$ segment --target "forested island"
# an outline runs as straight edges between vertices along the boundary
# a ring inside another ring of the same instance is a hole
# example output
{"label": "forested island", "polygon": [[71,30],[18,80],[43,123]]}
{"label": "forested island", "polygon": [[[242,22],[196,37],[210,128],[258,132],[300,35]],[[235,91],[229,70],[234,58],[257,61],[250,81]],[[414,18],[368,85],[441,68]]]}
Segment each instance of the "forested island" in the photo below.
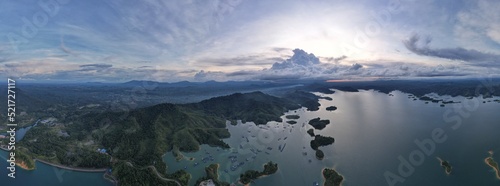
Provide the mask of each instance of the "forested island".
{"label": "forested island", "polygon": [[337,110],[337,107],[335,106],[330,106],[325,108],[327,109],[325,110],[329,111],[333,111]]}
{"label": "forested island", "polygon": [[451,164],[449,162],[438,157],[436,158],[440,161],[440,165],[444,168],[445,172],[447,175],[451,174],[452,168]]}
{"label": "forested island", "polygon": [[288,119],[298,119],[301,117],[298,115],[286,115],[285,117]]}
{"label": "forested island", "polygon": [[317,159],[321,160],[324,158],[324,154],[322,150],[318,149],[321,146],[326,146],[334,143],[334,141],[335,141],[333,137],[327,137],[319,135],[315,135],[315,137],[310,143],[311,148],[317,152],[315,154]]}
{"label": "forested island", "polygon": [[330,122],[329,120],[322,120],[318,117],[319,118],[315,118],[309,121],[308,123],[315,128],[315,129],[320,130],[324,129]]}
{"label": "forested island", "polygon": [[323,136],[319,135],[315,135],[315,137],[310,143],[310,145],[312,149],[316,150],[321,146],[326,146],[334,143],[334,141],[335,141],[333,137]]}
{"label": "forested island", "polygon": [[248,184],[254,180],[259,178],[260,177],[270,175],[276,173],[278,169],[278,164],[274,163],[271,161],[264,165],[264,170],[260,172],[258,171],[252,170],[248,170],[243,174],[240,175],[240,182],[245,185]]}
{"label": "forested island", "polygon": [[325,168],[322,171],[323,179],[324,177],[325,181],[324,186],[340,186],[342,182],[344,179],[342,175],[341,175],[333,169]]}
{"label": "forested island", "polygon": [[295,124],[298,122],[294,120],[301,118],[300,117],[299,115],[286,115],[285,118],[290,120],[286,121],[288,124]]}

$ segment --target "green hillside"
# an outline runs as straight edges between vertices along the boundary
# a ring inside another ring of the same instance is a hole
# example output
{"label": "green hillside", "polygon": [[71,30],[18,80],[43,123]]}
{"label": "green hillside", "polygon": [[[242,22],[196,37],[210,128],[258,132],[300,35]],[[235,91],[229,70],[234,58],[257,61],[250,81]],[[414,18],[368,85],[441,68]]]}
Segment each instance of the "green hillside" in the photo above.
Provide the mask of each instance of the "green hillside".
{"label": "green hillside", "polygon": [[[116,112],[88,113],[82,116],[67,117],[63,122],[54,126],[38,126],[29,131],[20,145],[27,148],[31,156],[55,163],[71,166],[93,168],[103,168],[111,166],[113,170],[113,174],[119,181],[121,185],[133,185],[137,179],[128,177],[132,174],[139,174],[148,179],[143,180],[146,185],[162,183],[170,184],[174,182],[162,181],[162,178],[170,178],[187,184],[190,177],[186,172],[167,173],[162,157],[166,153],[172,151],[175,155],[182,156],[181,152],[191,152],[199,150],[201,144],[229,148],[221,139],[231,136],[226,128],[226,120],[237,120],[252,121],[258,124],[264,124],[270,121],[281,121],[280,117],[288,110],[300,108],[299,104],[293,101],[268,95],[261,92],[240,93],[209,99],[198,103],[186,104],[171,104],[167,103],[128,111]],[[70,136],[61,136],[57,134],[63,131],[67,132]],[[106,153],[98,153],[96,149],[106,149]],[[154,175],[153,166],[158,175]],[[127,175],[127,179],[122,178]]]}

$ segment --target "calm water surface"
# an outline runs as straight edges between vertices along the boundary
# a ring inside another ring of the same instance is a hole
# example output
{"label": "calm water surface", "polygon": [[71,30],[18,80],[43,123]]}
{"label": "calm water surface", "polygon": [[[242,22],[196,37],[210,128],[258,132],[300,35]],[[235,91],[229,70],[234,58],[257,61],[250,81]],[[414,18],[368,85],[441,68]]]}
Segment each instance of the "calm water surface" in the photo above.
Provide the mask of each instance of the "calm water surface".
{"label": "calm water surface", "polygon": [[[192,174],[191,184],[204,175],[204,167],[212,163],[220,164],[219,174],[222,181],[235,182],[241,173],[249,169],[262,170],[265,163],[271,161],[279,163],[279,170],[276,174],[256,180],[253,185],[312,185],[316,182],[322,183],[321,170],[326,167],[334,168],[345,177],[344,186],[371,185],[388,185],[383,173],[390,172],[398,175],[399,157],[408,160],[411,153],[419,150],[414,141],[430,139],[435,128],[441,128],[446,136],[446,141],[436,144],[435,149],[429,156],[424,155],[420,165],[413,167],[414,171],[408,176],[402,177],[405,181],[396,185],[500,185],[500,180],[496,179],[493,170],[482,161],[488,156],[487,150],[493,150],[495,159],[500,161],[500,104],[493,102],[482,103],[482,98],[470,100],[480,104],[461,116],[453,109],[464,104],[447,104],[444,108],[435,103],[426,104],[422,101],[409,99],[408,94],[393,92],[393,96],[373,91],[349,92],[337,91],[333,94],[317,94],[333,98],[332,101],[320,100],[320,111],[309,111],[302,109],[287,112],[301,116],[293,126],[287,123],[270,122],[266,125],[255,126],[252,122],[227,125],[232,137],[223,140],[233,148],[228,150],[202,145],[200,151],[193,153],[185,153],[185,157],[194,157],[192,161],[187,158],[178,162],[173,157],[171,153],[167,153],[164,158],[168,166],[168,172],[184,169]],[[18,169],[17,178],[14,182],[4,176],[0,176],[0,183],[11,183],[18,185],[112,185],[102,178],[102,173],[88,173],[65,171],[38,163],[35,172]],[[315,130],[316,134],[335,137],[335,144],[319,148],[325,152],[325,159],[317,160],[309,144],[312,138],[305,132],[312,127],[306,123],[316,117],[332,121],[324,130]],[[453,168],[451,175],[445,174],[436,157],[449,161]],[[455,122],[446,122],[446,118],[460,119],[461,125],[454,131]],[[332,112],[324,110],[329,106],[338,106],[337,110]],[[0,174],[7,175],[7,169],[0,169]],[[0,151],[0,156],[6,158],[7,152]],[[7,167],[6,161],[1,161],[0,166]],[[451,98],[446,99],[467,100],[464,98]],[[287,120],[283,115],[283,121]]]}
{"label": "calm water surface", "polygon": [[[321,106],[319,111],[308,111],[301,109],[287,113],[301,115],[296,124],[292,125],[284,123],[271,122],[264,126],[256,126],[252,123],[228,125],[232,137],[225,140],[234,149],[222,150],[204,145],[199,152],[184,154],[188,157],[195,157],[194,161],[184,160],[177,162],[170,153],[165,156],[169,173],[184,168],[194,176],[193,181],[204,175],[203,167],[211,163],[219,163],[221,167],[219,173],[222,180],[234,182],[242,172],[249,169],[262,170],[262,165],[270,160],[279,163],[279,170],[277,174],[257,180],[253,185],[311,185],[315,182],[322,183],[321,170],[325,167],[332,167],[345,177],[344,185],[389,185],[384,176],[385,171],[398,175],[399,155],[408,161],[410,153],[420,150],[413,141],[431,139],[433,129],[441,128],[446,136],[446,141],[436,144],[435,149],[429,156],[424,155],[420,165],[413,166],[414,170],[410,176],[402,177],[405,181],[396,185],[500,185],[500,180],[496,179],[493,170],[482,161],[488,156],[487,150],[498,152],[493,156],[500,160],[500,104],[493,102],[482,103],[482,99],[468,101],[467,103],[479,103],[477,107],[467,112],[467,117],[461,117],[454,111],[454,107],[458,107],[464,103],[448,104],[443,107],[436,103],[425,103],[424,101],[409,99],[408,94],[393,92],[393,96],[373,91],[363,91],[354,93],[338,91],[330,95],[318,94],[333,98],[332,101],[320,100]],[[325,159],[318,161],[309,145],[311,138],[306,132],[310,127],[306,122],[315,117],[331,120],[330,124],[323,130],[315,130],[316,134],[335,137],[335,144],[321,148],[325,153]],[[453,167],[452,175],[445,174],[436,157],[449,161]],[[462,122],[461,126],[454,130],[455,121],[447,123],[443,116],[450,117],[457,116]],[[326,111],[325,108],[332,105],[339,107],[335,112]],[[229,168],[241,162],[245,163],[233,171]],[[466,98],[446,98],[461,101]],[[283,152],[278,149],[286,143]],[[230,156],[237,156],[236,160],[231,161]],[[205,157],[206,163],[202,162]]]}

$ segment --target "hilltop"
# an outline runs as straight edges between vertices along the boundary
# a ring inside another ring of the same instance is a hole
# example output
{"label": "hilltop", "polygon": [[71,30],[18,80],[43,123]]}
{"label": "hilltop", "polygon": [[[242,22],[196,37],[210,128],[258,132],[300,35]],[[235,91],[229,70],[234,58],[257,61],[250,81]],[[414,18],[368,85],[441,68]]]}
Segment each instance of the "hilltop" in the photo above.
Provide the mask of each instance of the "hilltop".
{"label": "hilltop", "polygon": [[[177,104],[165,103],[127,111],[116,112],[109,111],[88,113],[81,116],[74,116],[65,118],[61,125],[51,126],[38,126],[29,131],[20,145],[28,149],[31,156],[53,163],[76,167],[95,168],[112,167],[114,177],[115,175],[122,185],[134,180],[129,178],[122,180],[122,176],[134,174],[141,175],[146,178],[145,183],[161,184],[163,179],[154,175],[147,167],[154,167],[160,176],[176,180],[183,184],[188,182],[190,177],[184,170],[173,173],[167,173],[162,157],[166,152],[172,152],[176,155],[180,155],[180,152],[191,152],[199,150],[201,144],[226,148],[230,148],[222,139],[231,136],[226,128],[226,120],[232,120],[241,119],[245,121],[252,121],[258,124],[264,124],[270,121],[281,121],[280,117],[288,110],[297,109],[301,107],[297,101],[277,97],[258,92],[250,93],[238,93],[213,98],[196,103],[184,104]],[[70,136],[57,136],[59,129],[67,132]],[[95,152],[99,149],[106,149],[105,153]],[[112,157],[113,162],[107,161]]]}

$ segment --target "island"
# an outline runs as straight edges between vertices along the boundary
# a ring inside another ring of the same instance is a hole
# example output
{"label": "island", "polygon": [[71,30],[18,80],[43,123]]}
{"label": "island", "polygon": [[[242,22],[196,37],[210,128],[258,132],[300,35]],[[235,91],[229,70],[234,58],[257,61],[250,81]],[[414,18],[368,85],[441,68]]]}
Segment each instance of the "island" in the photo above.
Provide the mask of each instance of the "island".
{"label": "island", "polygon": [[314,129],[311,129],[307,130],[307,133],[312,137],[314,137],[315,136],[314,131]]}
{"label": "island", "polygon": [[205,166],[205,170],[206,176],[203,177],[198,179],[195,184],[195,186],[202,185],[211,185],[224,186],[228,186],[231,184],[219,180],[218,170],[220,166],[219,164],[212,164],[206,167]]}
{"label": "island", "polygon": [[297,122],[292,120],[288,120],[287,123],[290,124],[296,124]]}
{"label": "island", "polygon": [[326,97],[320,97],[320,99],[324,99],[330,101],[334,100],[332,99],[334,98],[328,97],[324,96]]}
{"label": "island", "polygon": [[326,146],[334,143],[334,138],[332,137],[327,137],[319,135],[316,135],[314,139],[310,141],[311,148],[316,151],[315,155],[318,160],[322,160],[324,157],[324,152],[319,149],[317,149],[321,146]]}
{"label": "island", "polygon": [[330,124],[330,121],[328,120],[322,120],[318,117],[319,118],[315,118],[309,121],[308,123],[316,129],[321,130],[325,128],[326,126],[326,125]]}
{"label": "island", "polygon": [[301,117],[298,115],[286,115],[285,117],[288,119],[298,119]]}
{"label": "island", "polygon": [[325,108],[327,109],[325,110],[329,111],[333,111],[337,110],[337,107],[335,106],[330,106]]}
{"label": "island", "polygon": [[441,102],[440,106],[443,107],[444,107],[445,104],[462,103],[458,101],[457,102],[453,101],[446,101],[442,99],[437,99],[426,96],[422,96],[418,98],[421,99],[419,100],[426,101],[426,104],[430,101],[434,103],[438,103]]}
{"label": "island", "polygon": [[451,165],[448,161],[444,160],[443,160],[439,157],[435,157],[440,161],[440,165],[445,169],[445,173],[448,175],[450,174],[452,170],[452,166]]}
{"label": "island", "polygon": [[488,152],[490,156],[486,158],[485,158],[484,162],[489,166],[494,169],[494,170],[496,174],[497,179],[500,179],[500,170],[498,164],[493,158],[493,151],[490,151]]}
{"label": "island", "polygon": [[344,180],[343,176],[341,175],[333,169],[325,168],[322,171],[323,178],[325,181],[324,186],[339,186],[341,185],[343,180]]}
{"label": "island", "polygon": [[276,164],[271,161],[264,165],[264,170],[261,172],[260,172],[253,170],[248,170],[243,174],[240,175],[240,180],[238,181],[242,184],[246,185],[253,181],[254,180],[260,178],[260,177],[270,175],[276,173],[278,169],[278,165]]}
{"label": "island", "polygon": [[322,160],[324,158],[324,154],[323,151],[318,149],[317,151],[316,149],[316,154],[315,152],[316,157],[318,160]]}
{"label": "island", "polygon": [[327,137],[319,135],[316,135],[315,137],[310,143],[311,148],[315,150],[318,150],[318,147],[323,146],[325,146],[333,144],[335,140],[334,139],[333,137]]}

